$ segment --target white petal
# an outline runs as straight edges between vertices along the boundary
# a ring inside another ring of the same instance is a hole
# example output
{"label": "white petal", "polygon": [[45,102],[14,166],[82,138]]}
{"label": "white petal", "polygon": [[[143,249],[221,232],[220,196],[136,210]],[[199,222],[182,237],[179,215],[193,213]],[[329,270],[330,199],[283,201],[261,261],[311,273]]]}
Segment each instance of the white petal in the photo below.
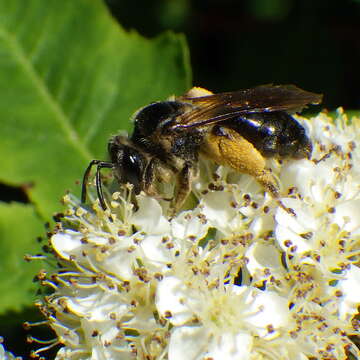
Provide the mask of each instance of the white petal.
{"label": "white petal", "polygon": [[176,248],[168,249],[165,245],[162,240],[166,234],[161,235],[152,235],[146,236],[140,245],[143,251],[143,256],[145,260],[151,261],[153,265],[156,264],[162,265],[163,263],[168,262],[173,260],[172,252],[176,250]]}
{"label": "white petal", "polygon": [[312,249],[312,243],[299,235],[311,232],[317,229],[316,221],[310,209],[307,209],[299,200],[291,199],[283,199],[283,204],[287,207],[294,209],[296,216],[288,213],[281,208],[278,208],[275,217],[277,224],[275,230],[275,236],[280,246],[285,250],[287,250],[286,242],[290,240],[292,244],[297,247],[297,252],[300,253],[308,251]]}
{"label": "white petal", "polygon": [[309,196],[310,194],[309,183],[310,179],[314,179],[314,175],[317,173],[317,169],[314,163],[310,161],[306,160],[297,160],[299,161],[286,163],[284,167],[282,168],[281,177],[282,186],[286,189],[296,186],[300,193],[304,196]]}
{"label": "white petal", "polygon": [[19,359],[17,358],[15,359],[15,356],[11,353],[7,351],[6,352],[2,344],[0,344],[0,360],[14,360]]}
{"label": "white petal", "polygon": [[353,200],[344,202],[336,206],[336,211],[334,215],[334,219],[337,224],[342,227],[347,231],[354,231],[359,230],[360,226],[360,199],[358,200]]}
{"label": "white petal", "polygon": [[169,345],[169,349],[168,360],[202,360],[207,357],[205,352],[208,347],[208,343],[209,335],[207,331],[204,327],[193,327],[183,326],[179,328],[175,328],[171,335]]}
{"label": "white petal", "polygon": [[67,231],[54,234],[51,238],[51,243],[56,252],[64,259],[69,260],[71,255],[80,254],[82,245],[81,240],[84,236],[84,235],[76,231],[70,230],[65,230]]}
{"label": "white petal", "polygon": [[[287,325],[290,318],[290,314],[288,304],[288,299],[281,296],[273,292],[267,291],[258,291],[250,307],[250,309],[256,313],[248,318],[248,320],[250,323],[258,328],[259,335],[267,338],[271,338],[277,335],[276,330]],[[268,327],[270,324],[275,331],[272,333],[268,334]]]}
{"label": "white petal", "polygon": [[185,303],[185,301],[189,295],[186,287],[183,282],[178,279],[174,277],[166,277],[159,283],[156,295],[156,306],[160,315],[165,316],[167,312],[170,312],[172,316],[170,320],[173,325],[180,325],[190,319],[193,314]]}
{"label": "white petal", "polygon": [[273,272],[280,273],[284,272],[280,270],[284,269],[281,262],[281,254],[275,246],[268,244],[264,244],[259,242],[255,242],[255,243],[251,245],[246,253],[246,256],[249,260],[247,267],[252,276],[256,275],[260,276],[264,276],[264,269],[269,268]]}
{"label": "white petal", "polygon": [[209,221],[211,221],[212,225],[217,228],[222,228],[228,224],[235,216],[240,214],[230,206],[233,197],[230,193],[222,192],[212,192],[205,195],[203,199],[203,211]]}
{"label": "white petal", "polygon": [[131,222],[138,228],[142,231],[146,233],[153,234],[163,234],[169,232],[170,228],[170,225],[167,219],[163,216],[162,209],[159,203],[153,198],[146,196],[141,195],[137,197],[139,208],[132,216],[129,222]]}
{"label": "white petal", "polygon": [[352,265],[350,270],[346,271],[346,278],[339,281],[338,287],[341,291],[343,295],[341,299],[340,308],[340,317],[345,320],[349,320],[353,315],[358,313],[358,308],[360,305],[360,269],[356,266]]}
{"label": "white petal", "polygon": [[113,251],[106,259],[101,265],[101,269],[106,271],[117,276],[118,277],[123,280],[128,280],[132,278],[134,274],[133,271],[133,265],[136,261],[136,255],[139,253],[129,253],[126,249],[120,250],[122,249],[117,249],[117,251]]}
{"label": "white petal", "polygon": [[86,294],[84,290],[83,293],[79,292],[77,297],[69,297],[67,301],[67,306],[71,311],[75,313],[80,317],[85,317],[92,320],[97,321],[108,319],[108,314],[113,312],[120,317],[127,312],[128,305],[120,303],[121,298],[118,293],[112,294],[97,291],[93,290],[95,291]]}
{"label": "white petal", "polygon": [[209,227],[208,222],[204,224],[202,220],[192,211],[182,211],[171,223],[172,233],[173,237],[183,241],[191,237],[193,237],[197,239],[201,239],[205,236],[207,232]]}
{"label": "white petal", "polygon": [[250,334],[244,333],[233,334],[231,333],[226,333],[217,338],[213,337],[211,342],[209,344],[209,351],[207,356],[215,360],[246,360],[251,358],[251,353],[253,342],[253,338]]}

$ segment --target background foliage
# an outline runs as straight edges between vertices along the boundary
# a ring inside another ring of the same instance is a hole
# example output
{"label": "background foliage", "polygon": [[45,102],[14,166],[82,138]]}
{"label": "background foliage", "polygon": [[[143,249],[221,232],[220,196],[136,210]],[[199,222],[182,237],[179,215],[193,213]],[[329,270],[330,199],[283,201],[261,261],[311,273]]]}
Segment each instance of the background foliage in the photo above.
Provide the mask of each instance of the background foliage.
{"label": "background foliage", "polygon": [[341,104],[348,109],[360,109],[360,99],[358,87],[360,51],[360,1],[312,0],[137,0],[30,0],[0,0],[0,152],[1,156],[0,179],[0,248],[4,259],[0,260],[0,334],[6,338],[6,345],[17,354],[25,356],[27,350],[15,349],[15,343],[19,344],[19,322],[36,316],[28,311],[36,295],[37,285],[31,281],[38,268],[49,265],[21,261],[25,253],[37,254],[41,249],[37,237],[47,237],[45,225],[55,211],[61,211],[60,199],[67,189],[79,195],[79,182],[89,160],[93,158],[105,159],[107,138],[121,129],[130,129],[129,117],[139,106],[185,91],[192,84],[187,44],[184,37],[167,30],[184,33],[190,49],[194,85],[206,87],[216,92],[234,90],[266,83],[293,83],[307,90],[324,93],[324,106],[332,110]]}
{"label": "background foliage", "polygon": [[[110,12],[101,0],[34,0],[27,2],[19,0],[0,0],[0,136],[2,198],[0,204],[0,246],[2,258],[0,264],[0,313],[3,317],[0,332],[7,340],[7,346],[11,349],[11,341],[22,343],[13,333],[14,318],[25,320],[22,312],[35,301],[37,285],[31,282],[39,268],[52,265],[38,261],[26,264],[23,259],[25,253],[35,254],[41,251],[37,238],[46,235],[43,224],[49,222],[54,212],[62,210],[60,200],[67,190],[79,195],[81,179],[85,168],[91,159],[106,159],[107,142],[110,135],[130,127],[129,117],[139,107],[170,95],[183,93],[191,84],[188,51],[184,37],[167,31],[150,40],[133,31],[125,31],[111,16]],[[17,348],[14,353],[21,354]]]}
{"label": "background foliage", "polygon": [[134,28],[149,37],[169,28],[185,33],[190,47],[194,84],[206,87],[216,92],[239,89],[266,83],[294,83],[303,88],[324,94],[324,105],[331,110],[341,105],[348,109],[360,109],[360,99],[358,85],[360,78],[360,1],[356,0],[216,0],[157,0],[136,2],[129,0],[106,0],[119,20],[125,28]]}

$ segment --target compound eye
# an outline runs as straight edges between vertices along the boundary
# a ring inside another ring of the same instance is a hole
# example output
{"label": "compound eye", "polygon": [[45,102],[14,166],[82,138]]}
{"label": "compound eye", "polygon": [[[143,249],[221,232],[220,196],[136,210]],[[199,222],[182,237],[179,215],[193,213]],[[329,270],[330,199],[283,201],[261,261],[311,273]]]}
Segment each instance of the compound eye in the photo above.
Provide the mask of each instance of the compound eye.
{"label": "compound eye", "polygon": [[141,136],[149,136],[155,131],[159,124],[163,123],[167,119],[172,119],[179,114],[179,111],[182,106],[181,103],[174,101],[166,101],[162,102],[157,102],[149,105],[139,110],[135,117],[134,137]]}
{"label": "compound eye", "polygon": [[126,146],[123,150],[122,156],[119,160],[119,164],[121,164],[121,169],[119,169],[119,176],[122,183],[129,183],[134,185],[135,193],[139,193],[141,189],[141,185],[142,175],[145,168],[145,163],[146,161],[142,154],[135,149]]}

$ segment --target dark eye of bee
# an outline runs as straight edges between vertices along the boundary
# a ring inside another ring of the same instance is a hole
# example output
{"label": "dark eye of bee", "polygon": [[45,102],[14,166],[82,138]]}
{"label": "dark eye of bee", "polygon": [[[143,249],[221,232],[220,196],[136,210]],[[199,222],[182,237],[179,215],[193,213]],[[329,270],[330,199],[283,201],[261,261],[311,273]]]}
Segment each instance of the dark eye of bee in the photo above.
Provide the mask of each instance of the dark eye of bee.
{"label": "dark eye of bee", "polygon": [[147,163],[145,157],[137,149],[130,146],[124,145],[121,144],[121,137],[114,137],[109,143],[109,153],[111,157],[112,162],[117,165],[115,168],[115,174],[118,180],[122,183],[129,183],[134,185],[134,189],[136,193],[139,193],[141,189],[142,176]]}
{"label": "dark eye of bee", "polygon": [[148,136],[152,134],[160,124],[167,120],[172,120],[179,114],[179,110],[183,107],[179,102],[171,101],[165,101],[163,102],[157,102],[149,105],[141,109],[135,116],[135,121],[134,132],[132,138],[136,138],[141,137]]}
{"label": "dark eye of bee", "polygon": [[144,160],[142,155],[135,150],[128,147],[126,147],[122,157],[123,175],[125,179],[125,182],[129,182],[135,186],[135,192],[139,192],[140,190],[141,174],[142,176],[144,165],[143,167]]}

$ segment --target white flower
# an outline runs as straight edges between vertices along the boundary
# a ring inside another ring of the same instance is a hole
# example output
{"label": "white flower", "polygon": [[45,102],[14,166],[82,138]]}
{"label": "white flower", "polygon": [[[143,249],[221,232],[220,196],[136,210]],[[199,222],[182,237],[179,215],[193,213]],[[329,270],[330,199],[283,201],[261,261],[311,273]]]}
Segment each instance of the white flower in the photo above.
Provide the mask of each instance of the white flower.
{"label": "white flower", "polygon": [[339,318],[343,320],[347,321],[351,320],[354,316],[358,314],[359,299],[360,289],[360,270],[358,266],[351,265],[349,269],[346,271],[346,275],[343,279],[339,280],[338,289],[338,296],[342,298],[339,299]]}
{"label": "white flower", "polygon": [[[2,344],[0,342],[0,360],[21,360],[21,358],[18,358],[16,357],[11,353],[5,350]],[[2,339],[0,336],[0,340],[2,343]]]}
{"label": "white flower", "polygon": [[[258,338],[271,339],[281,335],[283,327],[287,326],[290,320],[287,300],[272,292],[265,292],[249,286],[222,285],[218,288],[212,286],[208,287],[206,281],[196,280],[192,283],[185,283],[174,277],[168,277],[163,279],[158,288],[156,305],[159,312],[163,317],[168,317],[174,327],[176,334],[176,343],[179,349],[174,349],[171,340],[169,350],[170,354],[185,348],[195,354],[199,347],[203,349],[199,354],[206,354],[210,357],[214,356],[213,352],[221,353],[224,344],[223,337],[232,342],[236,349],[239,345],[236,339],[254,337]],[[235,359],[245,355],[244,349],[241,345],[237,350],[229,348],[228,350]],[[189,332],[195,332],[203,338],[203,345],[199,341],[194,344],[192,339],[188,337]],[[198,359],[197,355],[186,359]],[[213,349],[209,351],[209,343]],[[248,355],[256,349],[251,349]],[[189,349],[193,345],[195,350]],[[182,340],[183,344],[179,344]]]}
{"label": "white flower", "polygon": [[308,130],[313,143],[313,156],[311,160],[268,161],[281,187],[282,199],[272,199],[253,178],[206,162],[201,163],[200,177],[193,185],[193,192],[199,202],[193,209],[180,212],[170,220],[164,213],[169,204],[141,194],[137,198],[138,209],[134,207],[126,190],[112,194],[111,209],[103,211],[96,200],[89,209],[70,196],[64,198],[69,208],[50,239],[60,267],[43,279],[43,284],[53,288],[53,293],[45,298],[40,308],[63,345],[56,359],[120,359],[193,360],[282,359],[287,360],[360,358],[360,354],[355,344],[359,341],[360,272],[359,268],[360,242],[360,146],[359,119],[353,118],[351,125],[346,125],[346,117],[340,109],[335,122],[323,113],[312,119],[298,118]]}

